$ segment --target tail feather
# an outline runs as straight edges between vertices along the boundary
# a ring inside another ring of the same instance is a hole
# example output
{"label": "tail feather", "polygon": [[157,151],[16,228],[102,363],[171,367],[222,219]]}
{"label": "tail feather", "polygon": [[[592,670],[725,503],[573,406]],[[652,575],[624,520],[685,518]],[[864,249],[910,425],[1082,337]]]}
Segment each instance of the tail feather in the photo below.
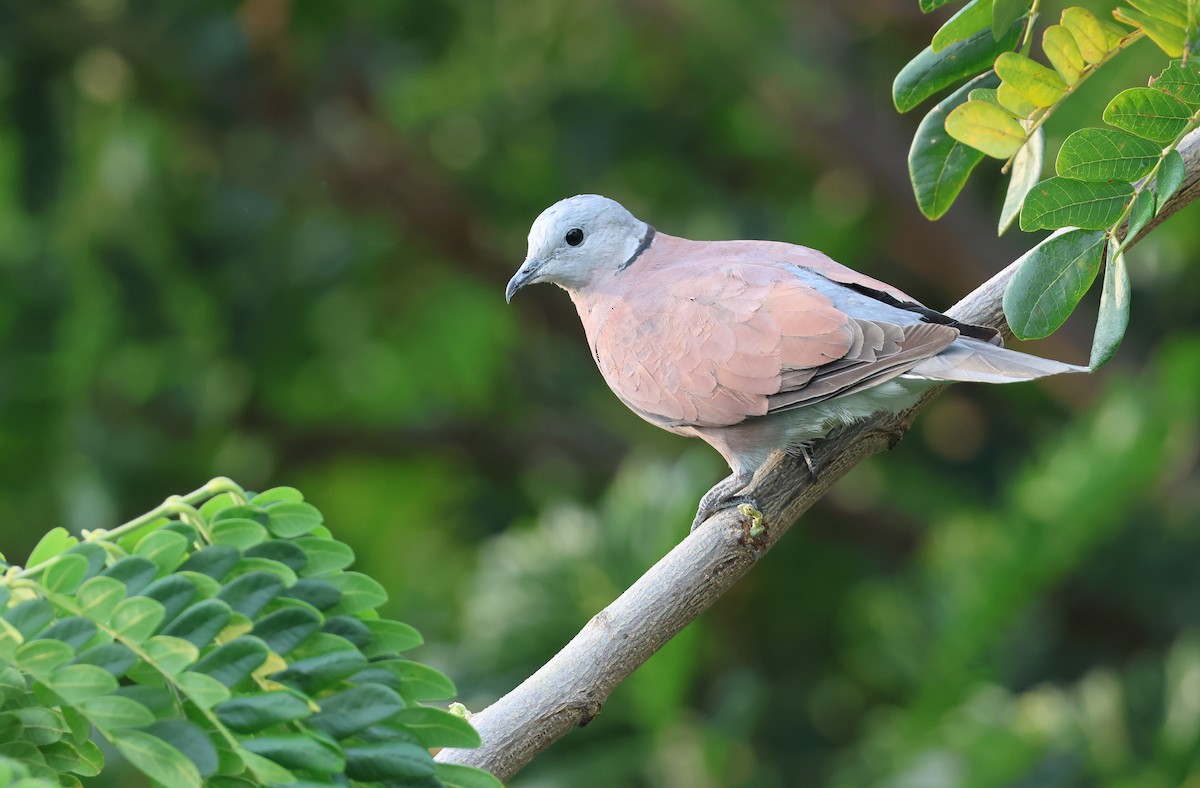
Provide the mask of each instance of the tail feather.
{"label": "tail feather", "polygon": [[1089,368],[1042,358],[965,337],[961,337],[940,353],[921,362],[904,374],[905,378],[938,381],[952,381],[1002,383],[1016,382],[1071,372],[1087,372]]}

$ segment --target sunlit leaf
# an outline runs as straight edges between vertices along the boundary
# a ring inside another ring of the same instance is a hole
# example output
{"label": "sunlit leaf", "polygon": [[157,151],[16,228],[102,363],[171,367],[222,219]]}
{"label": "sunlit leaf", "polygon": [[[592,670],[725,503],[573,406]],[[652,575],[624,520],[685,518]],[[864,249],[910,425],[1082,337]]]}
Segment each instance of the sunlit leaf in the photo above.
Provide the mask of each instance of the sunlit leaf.
{"label": "sunlit leaf", "polygon": [[129,698],[117,695],[93,697],[76,705],[94,725],[106,732],[124,728],[140,727],[151,724],[154,720],[153,713],[142,704]]}
{"label": "sunlit leaf", "polygon": [[1038,107],[1011,85],[1002,81],[996,90],[997,100],[1001,106],[1020,118],[1028,118]]}
{"label": "sunlit leaf", "polygon": [[83,581],[88,571],[88,562],[82,555],[61,555],[48,566],[43,575],[43,582],[46,588],[52,592],[61,593],[72,593]]}
{"label": "sunlit leaf", "polygon": [[42,746],[61,739],[68,733],[68,727],[61,713],[54,709],[37,707],[15,709],[12,713],[19,719],[25,741],[36,746]]}
{"label": "sunlit leaf", "polygon": [[964,186],[971,171],[984,156],[981,152],[956,140],[947,133],[944,126],[947,114],[965,101],[969,93],[978,88],[998,84],[999,79],[989,72],[973,80],[936,105],[918,126],[908,156],[909,173],[918,205],[922,213],[929,219],[937,219],[948,210]]}
{"label": "sunlit leaf", "polygon": [[78,539],[70,534],[65,528],[55,527],[46,533],[38,542],[31,552],[26,565],[30,567],[36,566],[64,552],[69,548],[79,543]]}
{"label": "sunlit leaf", "polygon": [[1133,187],[1129,183],[1113,182],[1086,182],[1056,176],[1040,182],[1027,194],[1020,216],[1021,229],[1028,232],[1040,229],[1054,229],[1066,227],[1076,227],[1084,229],[1106,229],[1117,220],[1132,197]]}
{"label": "sunlit leaf", "polygon": [[1078,81],[1086,65],[1073,33],[1064,25],[1054,25],[1046,28],[1043,34],[1043,49],[1048,59],[1067,85],[1073,85]]}
{"label": "sunlit leaf", "polygon": [[155,565],[160,575],[167,573],[176,567],[182,560],[186,552],[189,541],[186,537],[174,531],[163,528],[148,535],[138,543],[134,550],[134,554],[145,558]]}
{"label": "sunlit leaf", "polygon": [[267,528],[273,534],[282,538],[294,538],[308,533],[318,526],[323,522],[322,516],[318,510],[310,504],[302,502],[286,502],[273,505],[267,508],[268,519]]}
{"label": "sunlit leaf", "polygon": [[261,542],[269,536],[265,525],[246,518],[234,518],[215,522],[212,526],[212,537],[215,544],[228,545],[237,549],[245,549]]}
{"label": "sunlit leaf", "polygon": [[1098,316],[1090,357],[1089,366],[1095,370],[1112,358],[1120,344],[1128,325],[1130,313],[1130,283],[1123,253],[1118,253],[1109,257],[1106,266]]}
{"label": "sunlit leaf", "polygon": [[994,158],[1005,159],[1012,155],[1024,144],[1026,132],[1019,122],[998,106],[985,101],[968,101],[951,111],[946,120],[946,131],[957,140],[973,147]]}
{"label": "sunlit leaf", "polygon": [[1103,114],[1105,122],[1157,143],[1164,144],[1171,142],[1187,129],[1192,112],[1189,105],[1168,94],[1152,88],[1130,88],[1118,94],[1106,107]]}
{"label": "sunlit leaf", "polygon": [[334,539],[315,537],[302,537],[295,540],[295,546],[302,549],[307,558],[306,565],[297,573],[304,577],[324,575],[348,567],[353,563],[355,556],[353,550],[347,545]]}
{"label": "sunlit leaf", "polygon": [[1096,277],[1104,251],[1105,234],[1099,231],[1072,230],[1051,236],[1024,255],[1004,294],[1003,304],[1006,318],[1015,335],[1022,339],[1040,338],[1049,335],[1065,321]]}
{"label": "sunlit leaf", "polygon": [[43,682],[67,704],[77,704],[81,701],[103,695],[108,695],[117,689],[117,682],[113,675],[99,667],[88,664],[73,664],[56,669],[52,674],[44,678]]}
{"label": "sunlit leaf", "polygon": [[1162,150],[1152,142],[1121,131],[1110,129],[1085,128],[1075,131],[1063,143],[1056,159],[1056,172],[1062,176],[1083,181],[1116,181],[1133,182],[1147,174],[1157,163]]}
{"label": "sunlit leaf", "polygon": [[86,581],[76,592],[76,600],[83,615],[94,621],[107,621],[112,611],[120,601],[124,599],[126,592],[126,586],[117,579],[101,575]]}
{"label": "sunlit leaf", "polygon": [[1182,55],[1185,39],[1185,32],[1183,27],[1178,27],[1148,14],[1130,8],[1118,7],[1113,12],[1116,19],[1122,22],[1139,27],[1169,56],[1178,57]]}
{"label": "sunlit leaf", "polygon": [[163,635],[158,635],[149,639],[142,644],[142,648],[156,668],[168,676],[175,676],[192,664],[199,657],[199,650],[196,645],[184,639]]}
{"label": "sunlit leaf", "polygon": [[287,502],[300,502],[304,500],[304,496],[298,489],[287,486],[279,486],[264,491],[253,496],[251,500],[254,505],[264,507],[274,503]]}
{"label": "sunlit leaf", "polygon": [[935,53],[942,51],[945,47],[991,26],[992,22],[992,0],[973,0],[961,9],[944,24],[935,34],[932,40],[932,48]]}
{"label": "sunlit leaf", "polygon": [[1066,93],[1067,85],[1055,71],[1040,64],[1025,56],[1015,52],[1006,52],[997,57],[994,69],[1004,82],[1010,85],[1038,107],[1049,107],[1058,101]]}
{"label": "sunlit leaf", "polygon": [[1098,19],[1087,9],[1080,7],[1069,7],[1062,12],[1061,22],[1072,34],[1083,58],[1089,64],[1095,64],[1103,60],[1110,48],[1105,31]]}
{"label": "sunlit leaf", "polygon": [[1043,129],[1039,127],[1014,157],[1009,183],[999,220],[998,233],[1003,234],[1019,216],[1025,197],[1041,178],[1043,164],[1045,141]]}
{"label": "sunlit leaf", "polygon": [[38,678],[50,675],[52,671],[75,656],[74,650],[67,644],[58,640],[35,640],[26,643],[18,648],[15,653],[16,663],[21,669]]}
{"label": "sunlit leaf", "polygon": [[893,84],[893,99],[898,111],[905,112],[914,108],[927,98],[961,80],[988,70],[998,54],[1015,46],[1020,34],[1021,24],[1011,25],[1000,41],[995,41],[989,30],[982,30],[969,37],[948,46],[940,52],[935,53],[930,46],[906,65],[897,76]]}
{"label": "sunlit leaf", "polygon": [[328,581],[341,591],[341,600],[329,611],[330,615],[353,613],[377,607],[385,603],[388,597],[387,592],[379,582],[362,573],[347,571],[328,576]]}
{"label": "sunlit leaf", "polygon": [[141,642],[152,635],[162,621],[164,614],[164,607],[155,600],[140,596],[127,599],[118,604],[112,613],[111,626],[122,638],[136,644]]}
{"label": "sunlit leaf", "polygon": [[228,688],[218,680],[208,675],[191,671],[186,671],[175,677],[175,683],[187,695],[188,699],[204,710],[227,700],[231,696]]}

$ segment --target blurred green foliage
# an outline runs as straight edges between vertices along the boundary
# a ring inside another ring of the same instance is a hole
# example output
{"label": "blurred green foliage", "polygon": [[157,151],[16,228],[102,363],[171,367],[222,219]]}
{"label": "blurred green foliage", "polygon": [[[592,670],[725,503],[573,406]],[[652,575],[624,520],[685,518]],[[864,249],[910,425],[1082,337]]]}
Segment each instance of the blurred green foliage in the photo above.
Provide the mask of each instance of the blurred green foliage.
{"label": "blurred green foliage", "polygon": [[[666,232],[700,238],[772,238],[809,244],[944,308],[1033,244],[1035,236],[994,236],[1003,182],[985,167],[939,224],[919,217],[904,165],[916,119],[893,115],[890,80],[950,13],[921,16],[914,3],[529,2],[293,3],[282,0],[64,0],[34,3],[0,0],[0,548],[18,562],[47,529],[107,527],[220,473],[258,489],[285,483],[301,487],[392,595],[390,614],[415,624],[430,642],[416,656],[454,676],[469,708],[479,708],[526,676],[684,533],[694,501],[724,470],[711,451],[644,425],[609,395],[591,363],[567,298],[539,287],[505,309],[502,288],[523,255],[526,227],[545,205],[576,192],[608,193]],[[1101,374],[1018,387],[957,387],[933,404],[898,450],[862,465],[734,591],[619,688],[596,721],[546,751],[514,784],[529,786],[1039,785],[1177,785],[1197,777],[1200,561],[1196,391],[1200,383],[1200,215],[1193,206],[1128,254],[1136,306],[1122,350]],[[1088,83],[1048,126],[1051,147],[1077,125],[1096,125],[1107,98],[1151,74],[1159,54],[1144,42]],[[1085,310],[1035,351],[1076,362],[1086,359],[1092,319]]]}

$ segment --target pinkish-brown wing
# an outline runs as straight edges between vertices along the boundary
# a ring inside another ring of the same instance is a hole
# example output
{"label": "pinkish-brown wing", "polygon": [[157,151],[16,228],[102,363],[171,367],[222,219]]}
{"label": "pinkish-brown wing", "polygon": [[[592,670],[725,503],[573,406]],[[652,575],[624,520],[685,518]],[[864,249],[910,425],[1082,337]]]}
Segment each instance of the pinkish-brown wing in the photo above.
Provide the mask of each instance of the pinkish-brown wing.
{"label": "pinkish-brown wing", "polygon": [[768,412],[785,385],[804,385],[819,370],[863,346],[862,330],[826,297],[771,266],[723,266],[682,278],[669,272],[648,275],[639,288],[614,305],[594,336],[594,352],[601,371],[614,392],[635,410],[655,421],[702,426],[727,426]]}

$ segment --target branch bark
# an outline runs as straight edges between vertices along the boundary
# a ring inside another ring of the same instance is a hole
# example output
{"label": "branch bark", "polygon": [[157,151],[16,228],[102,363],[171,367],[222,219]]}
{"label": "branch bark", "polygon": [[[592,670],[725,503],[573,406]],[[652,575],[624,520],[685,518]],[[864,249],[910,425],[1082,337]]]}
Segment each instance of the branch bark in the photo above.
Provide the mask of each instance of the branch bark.
{"label": "branch bark", "polygon": [[[522,684],[470,719],[483,738],[480,749],[443,749],[436,760],[485,768],[506,781],[557,739],[594,718],[611,692],[649,657],[734,585],[843,475],[869,455],[891,447],[911,425],[918,411],[945,387],[931,390],[916,407],[898,415],[882,414],[840,430],[816,445],[811,456],[820,473],[814,480],[801,460],[777,452],[757,474],[747,491],[761,504],[766,530],[752,538],[748,518],[731,509],[719,512],[686,538],[605,609],[598,613],[561,651]],[[1002,309],[1002,293],[1021,260],[1015,261],[947,311],[958,320],[995,327],[1011,337]],[[1200,132],[1190,133],[1179,147],[1188,171],[1184,184],[1136,240],[1200,195]]]}

